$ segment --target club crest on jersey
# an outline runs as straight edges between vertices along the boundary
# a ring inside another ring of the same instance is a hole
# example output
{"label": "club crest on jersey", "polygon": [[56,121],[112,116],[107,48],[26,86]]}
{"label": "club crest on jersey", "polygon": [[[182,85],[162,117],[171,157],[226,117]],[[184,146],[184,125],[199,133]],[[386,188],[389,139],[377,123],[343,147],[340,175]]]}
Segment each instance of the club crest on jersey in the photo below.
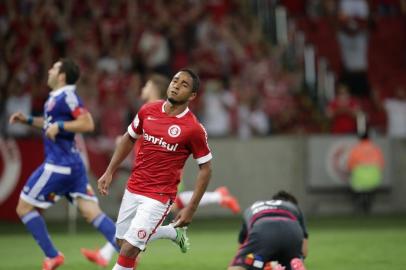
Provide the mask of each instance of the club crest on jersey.
{"label": "club crest on jersey", "polygon": [[170,136],[174,138],[179,136],[181,132],[181,130],[179,126],[177,125],[173,125],[169,127],[168,132],[169,136]]}

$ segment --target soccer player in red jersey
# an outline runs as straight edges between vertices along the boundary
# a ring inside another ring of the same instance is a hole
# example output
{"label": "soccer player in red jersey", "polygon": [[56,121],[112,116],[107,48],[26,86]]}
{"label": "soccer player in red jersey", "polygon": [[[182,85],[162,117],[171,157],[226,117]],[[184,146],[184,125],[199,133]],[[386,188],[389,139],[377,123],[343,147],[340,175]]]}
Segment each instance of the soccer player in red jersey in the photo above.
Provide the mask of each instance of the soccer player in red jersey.
{"label": "soccer player in red jersey", "polygon": [[149,239],[163,221],[176,197],[181,172],[188,157],[191,153],[199,166],[199,170],[193,195],[188,205],[178,213],[175,219],[174,227],[184,227],[191,223],[193,216],[206,189],[211,176],[211,163],[212,155],[207,142],[207,135],[204,128],[188,108],[188,103],[195,98],[199,87],[199,77],[189,69],[181,69],[172,79],[167,91],[168,100],[164,101],[159,101],[146,104],[142,107],[119,142],[108,167],[103,175],[98,181],[99,192],[106,196],[114,173],[119,165],[132,149],[137,138],[143,136],[143,142],[137,156],[136,164],[130,176],[119,212],[117,223],[116,238],[121,248],[118,260],[112,270],[124,270],[133,269],[136,258],[140,251],[144,250]]}
{"label": "soccer player in red jersey", "polygon": [[[212,204],[217,204],[232,211],[235,215],[240,212],[240,207],[238,201],[229,191],[224,185],[212,191],[206,191],[203,196],[199,204],[199,207]],[[152,74],[142,89],[141,98],[145,103],[149,103],[166,99],[166,94],[168,86],[170,82],[165,76],[157,74]],[[168,239],[174,241],[180,248],[181,252],[186,252],[189,247],[189,241],[185,230],[178,227],[175,235],[172,224],[165,226],[160,226],[150,239],[149,241],[160,239]],[[108,265],[116,250],[107,242],[102,248],[93,250],[91,249],[81,249],[82,254],[90,261],[96,264],[104,267]],[[193,195],[193,191],[182,191],[181,183],[178,187],[178,194],[174,203],[171,208],[171,212],[176,215],[179,210],[184,208],[189,202]],[[142,138],[139,138],[136,142],[134,149],[134,162],[142,144]],[[140,258],[138,255],[137,260],[138,262]]]}

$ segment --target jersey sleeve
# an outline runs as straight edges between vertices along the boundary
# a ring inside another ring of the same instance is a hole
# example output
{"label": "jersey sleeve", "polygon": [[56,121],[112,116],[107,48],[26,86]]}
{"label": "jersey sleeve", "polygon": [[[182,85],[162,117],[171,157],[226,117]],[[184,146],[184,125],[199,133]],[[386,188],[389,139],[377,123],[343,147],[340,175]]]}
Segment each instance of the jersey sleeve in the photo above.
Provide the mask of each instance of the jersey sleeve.
{"label": "jersey sleeve", "polygon": [[203,126],[200,123],[191,136],[190,141],[190,146],[193,157],[197,162],[199,165],[207,162],[211,160],[212,156],[211,151],[208,144],[208,140],[207,133]]}
{"label": "jersey sleeve", "polygon": [[145,107],[143,105],[139,111],[129,126],[128,125],[127,131],[130,136],[135,139],[139,138],[142,135],[143,131],[143,124]]}
{"label": "jersey sleeve", "polygon": [[65,101],[68,107],[73,118],[77,118],[81,115],[88,112],[86,108],[84,107],[83,103],[79,97],[72,91],[67,91],[66,94]]}

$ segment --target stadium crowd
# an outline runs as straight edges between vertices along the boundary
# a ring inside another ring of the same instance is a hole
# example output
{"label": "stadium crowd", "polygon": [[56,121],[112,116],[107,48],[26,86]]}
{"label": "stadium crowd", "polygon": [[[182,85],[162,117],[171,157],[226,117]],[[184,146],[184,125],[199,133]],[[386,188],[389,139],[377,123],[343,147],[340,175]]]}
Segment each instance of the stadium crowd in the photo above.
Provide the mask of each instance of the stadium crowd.
{"label": "stadium crowd", "polygon": [[[220,137],[233,135],[243,138],[280,133],[328,132],[331,119],[324,116],[324,112],[312,104],[311,98],[302,91],[303,71],[300,56],[293,67],[286,63],[289,47],[275,45],[262,33],[260,21],[253,16],[253,3],[235,0],[207,1],[178,0],[174,1],[79,0],[65,1],[6,0],[0,3],[0,36],[4,42],[0,42],[0,72],[2,129],[3,135],[25,136],[30,131],[20,126],[7,126],[4,120],[13,111],[17,109],[36,115],[43,113],[42,105],[48,94],[44,79],[47,75],[47,67],[58,58],[66,56],[76,60],[83,70],[78,87],[80,95],[96,121],[96,134],[114,138],[121,133],[140,107],[141,101],[139,97],[141,87],[151,73],[159,73],[170,76],[178,69],[187,66],[197,71],[203,82],[201,92],[192,109],[205,125],[210,135]],[[299,18],[303,15],[307,17],[328,16],[336,18],[338,5],[328,1],[272,1],[286,6],[290,17]],[[402,1],[373,1],[380,16],[395,16],[400,8],[389,3]],[[378,119],[378,124],[385,127],[378,131],[386,132],[385,116],[378,114],[371,121]],[[382,100],[378,100],[378,108],[384,109]]]}
{"label": "stadium crowd", "polygon": [[406,0],[352,0],[326,1],[310,0],[306,1],[282,0],[296,26],[305,34],[306,43],[315,45],[317,59],[323,58],[327,60],[327,68],[335,73],[336,83],[335,97],[323,104],[329,121],[329,132],[337,134],[356,134],[356,122],[361,114],[365,116],[369,127],[374,134],[387,135],[391,137],[406,138],[406,119],[405,115],[406,105],[404,94],[406,87],[405,73],[406,69],[406,55],[404,49],[406,42],[405,36],[406,30]]}

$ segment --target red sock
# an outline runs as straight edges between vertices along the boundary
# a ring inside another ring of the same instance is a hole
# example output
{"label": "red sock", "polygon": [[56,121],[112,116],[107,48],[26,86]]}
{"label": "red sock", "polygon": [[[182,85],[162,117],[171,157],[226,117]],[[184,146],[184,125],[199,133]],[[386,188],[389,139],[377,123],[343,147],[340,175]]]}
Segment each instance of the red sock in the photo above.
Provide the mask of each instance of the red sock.
{"label": "red sock", "polygon": [[135,263],[135,258],[131,258],[124,256],[120,254],[118,258],[117,263],[118,264],[123,267],[127,268],[131,268],[132,269],[134,267]]}

